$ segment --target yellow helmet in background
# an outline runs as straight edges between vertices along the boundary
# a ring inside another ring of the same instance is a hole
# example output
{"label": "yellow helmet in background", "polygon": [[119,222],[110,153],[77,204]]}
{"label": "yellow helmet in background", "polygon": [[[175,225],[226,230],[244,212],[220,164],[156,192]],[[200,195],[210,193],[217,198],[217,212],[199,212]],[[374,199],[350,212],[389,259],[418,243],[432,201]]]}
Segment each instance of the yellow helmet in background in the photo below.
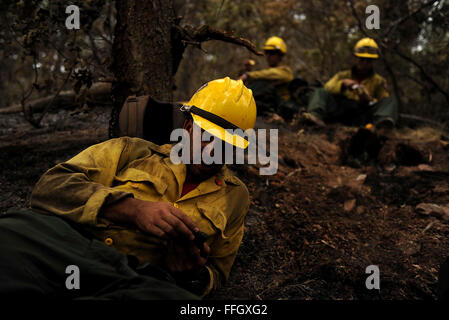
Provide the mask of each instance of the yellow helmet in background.
{"label": "yellow helmet in background", "polygon": [[283,39],[279,37],[275,36],[271,37],[265,42],[263,49],[264,50],[278,50],[285,54],[287,53],[287,47]]}
{"label": "yellow helmet in background", "polygon": [[376,42],[371,38],[363,38],[357,42],[354,48],[354,55],[358,57],[365,58],[378,59],[379,57],[379,48]]}
{"label": "yellow helmet in background", "polygon": [[251,90],[246,87],[241,80],[232,80],[228,77],[214,80],[207,83],[197,90],[188,103],[182,106],[181,111],[190,112],[193,119],[194,123],[209,133],[226,142],[243,149],[247,147],[249,143],[247,139],[242,135],[231,133],[230,130],[240,129],[244,131],[254,127],[256,119],[256,104]]}

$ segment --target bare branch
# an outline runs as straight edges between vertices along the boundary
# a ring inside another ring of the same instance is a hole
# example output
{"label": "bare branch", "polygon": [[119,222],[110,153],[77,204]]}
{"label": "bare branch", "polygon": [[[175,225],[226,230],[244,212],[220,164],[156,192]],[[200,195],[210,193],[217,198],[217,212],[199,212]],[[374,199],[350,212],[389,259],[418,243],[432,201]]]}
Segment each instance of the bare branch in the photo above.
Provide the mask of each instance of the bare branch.
{"label": "bare branch", "polygon": [[92,32],[87,32],[87,35],[91,45],[91,50],[94,58],[98,65],[99,66],[101,67],[102,65],[102,63],[98,53],[98,49],[95,43],[95,41],[91,33]]}
{"label": "bare branch", "polygon": [[27,118],[27,121],[37,128],[41,127],[40,126],[40,123],[47,112],[53,105],[59,96],[59,95],[63,88],[67,83],[72,73],[73,68],[71,68],[66,78],[63,83],[60,87],[55,95],[54,95],[49,103],[45,105],[41,114],[38,119],[34,119],[34,118],[31,113],[31,109],[29,106],[27,111],[26,109],[26,113],[25,112],[25,107],[23,104],[24,108],[24,114],[27,114],[31,115]]}
{"label": "bare branch", "polygon": [[429,119],[414,115],[401,113],[399,116],[404,119],[422,122],[435,126],[442,129],[444,126],[442,123]]}
{"label": "bare branch", "polygon": [[37,63],[36,53],[34,49],[33,52],[33,57],[34,77],[35,77],[33,83],[32,83],[28,93],[23,95],[21,101],[22,112],[23,112],[25,120],[29,121],[33,126],[34,124],[32,120],[32,112],[31,110],[26,108],[26,102],[33,92],[34,89],[38,79]]}
{"label": "bare branch", "polygon": [[206,53],[208,52],[201,47],[201,43],[199,42],[192,41],[182,40],[182,44],[186,46],[189,45],[193,46],[199,49],[205,53]]}
{"label": "bare branch", "polygon": [[390,25],[386,32],[384,33],[383,38],[388,37],[390,33],[396,29],[397,27],[406,21],[420,12],[427,7],[430,6],[436,2],[440,2],[439,1],[431,0],[429,1],[424,3],[418,8],[414,11],[413,11],[406,16],[402,17],[390,24]]}
{"label": "bare branch", "polygon": [[225,0],[222,0],[221,3],[220,7],[218,9],[216,14],[216,18],[217,18],[223,7]]}
{"label": "bare branch", "polygon": [[359,30],[366,36],[369,36],[363,26],[362,20],[360,18],[357,13],[356,8],[355,10],[355,5],[353,0],[350,0],[349,2],[350,4],[353,16],[355,17],[358,23]]}
{"label": "bare branch", "polygon": [[244,38],[236,37],[233,33],[213,28],[207,25],[205,25],[193,30],[188,26],[184,28],[190,38],[185,40],[196,42],[204,42],[212,40],[218,40],[246,47],[250,51],[255,54],[259,56],[263,56],[263,53],[257,49],[253,43],[248,40]]}
{"label": "bare branch", "polygon": [[449,92],[445,91],[425,70],[423,66],[422,66],[412,58],[406,55],[401,52],[396,48],[392,50],[398,55],[398,56],[414,65],[421,73],[426,80],[431,83],[434,88],[443,95],[448,103],[449,105]]}
{"label": "bare branch", "polygon": [[[54,96],[50,102],[44,107],[42,112],[38,119],[34,119],[34,118],[31,113],[26,121],[28,121],[34,126],[38,128],[43,118],[47,112],[53,105],[62,90],[66,85],[72,74],[74,68],[74,64],[72,64],[70,69],[66,77]],[[76,30],[73,37],[74,41],[75,42],[77,35]],[[23,103],[24,112],[26,116],[25,110],[26,111],[27,111],[24,104]]]}
{"label": "bare branch", "polygon": [[210,27],[207,24],[198,28],[194,28],[190,26],[186,26],[182,27],[175,23],[172,30],[173,38],[173,76],[177,71],[185,49],[187,45],[192,45],[198,48],[204,52],[204,51],[201,47],[201,43],[212,40],[218,40],[243,46],[255,54],[260,56],[264,54],[258,50],[249,40],[234,36],[232,32],[228,32]]}
{"label": "bare branch", "polygon": [[[47,107],[47,112],[52,108],[56,107],[61,108],[72,109],[77,106],[76,98],[78,94],[73,90],[67,90],[63,91],[60,91],[58,95],[55,94],[48,96],[31,100],[26,104],[27,109],[29,109],[34,113],[41,112],[51,103],[53,104],[49,107]],[[87,93],[87,104],[91,104],[103,106],[110,106],[112,102],[110,101],[111,83],[97,82],[90,87]],[[17,104],[0,109],[0,115],[5,114],[12,114],[21,112],[22,108],[21,104]]]}

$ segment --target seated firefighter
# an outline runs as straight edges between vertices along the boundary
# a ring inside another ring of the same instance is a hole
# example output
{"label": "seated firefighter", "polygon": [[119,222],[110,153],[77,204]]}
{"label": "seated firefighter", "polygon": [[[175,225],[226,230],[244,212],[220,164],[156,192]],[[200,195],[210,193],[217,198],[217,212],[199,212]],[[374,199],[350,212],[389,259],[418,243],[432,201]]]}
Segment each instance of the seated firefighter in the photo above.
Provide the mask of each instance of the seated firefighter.
{"label": "seated firefighter", "polygon": [[[185,119],[183,126],[185,141],[189,141],[190,162],[175,164],[170,156],[171,144],[160,146],[139,138],[122,137],[91,146],[66,162],[57,165],[45,173],[32,191],[31,210],[12,212],[0,216],[0,296],[37,296],[67,298],[134,299],[192,299],[208,294],[227,279],[243,236],[245,216],[249,206],[249,194],[244,184],[221,163],[206,164],[202,162],[192,164],[194,145],[192,132],[214,132],[212,141],[198,142],[202,152],[214,144],[225,142],[244,149],[249,143],[244,136],[229,134],[229,127],[245,130],[253,127],[256,119],[256,105],[251,91],[242,82],[226,78],[212,81],[200,88],[183,108]],[[80,277],[79,290],[66,290],[66,268],[70,265],[79,267]]]}
{"label": "seated firefighter", "polygon": [[287,52],[287,47],[282,38],[274,36],[267,40],[263,48],[269,68],[257,71],[246,72],[239,78],[244,81],[253,92],[256,101],[260,112],[272,111],[276,111],[281,103],[288,101],[290,98],[290,94],[288,86],[293,79],[293,74],[290,68],[282,64],[282,60]]}
{"label": "seated firefighter", "polygon": [[379,49],[377,44],[372,38],[363,38],[357,42],[354,48],[354,54],[356,59],[355,64],[351,70],[342,71],[338,73],[326,83],[324,89],[320,88],[315,90],[310,99],[306,113],[302,115],[302,119],[321,126],[326,122],[340,122],[346,125],[362,125],[368,123],[374,123],[376,128],[394,128],[398,117],[397,103],[395,98],[389,95],[386,84],[386,80],[374,71],[373,64],[375,60],[379,58]]}

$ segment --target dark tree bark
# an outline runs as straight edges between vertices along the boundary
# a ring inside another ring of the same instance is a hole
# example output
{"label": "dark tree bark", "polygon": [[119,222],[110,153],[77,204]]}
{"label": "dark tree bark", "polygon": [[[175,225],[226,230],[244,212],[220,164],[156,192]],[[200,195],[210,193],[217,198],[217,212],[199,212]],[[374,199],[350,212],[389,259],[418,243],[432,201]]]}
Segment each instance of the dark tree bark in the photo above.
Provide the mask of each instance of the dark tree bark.
{"label": "dark tree bark", "polygon": [[112,90],[113,104],[109,133],[111,138],[118,135],[118,117],[121,107],[127,96],[134,94],[140,95],[149,94],[159,100],[172,101],[173,74],[172,27],[175,23],[175,14],[172,0],[117,0],[116,4],[117,10],[117,20],[113,50],[113,61],[111,69],[115,76]]}
{"label": "dark tree bark", "polygon": [[[247,39],[236,37],[232,33],[210,27],[206,25],[196,28],[189,26],[183,27],[179,26],[180,18],[176,17],[173,7],[173,0],[116,0],[117,18],[112,54],[114,58],[110,68],[115,77],[112,87],[112,94],[113,106],[108,134],[111,138],[119,135],[118,120],[120,111],[124,101],[130,95],[140,95],[149,94],[155,99],[167,102],[172,102],[173,78],[182,59],[182,56],[187,45],[192,45],[201,49],[201,42],[213,40],[218,40],[246,47],[249,50],[257,55],[264,55]],[[172,119],[165,119],[169,126]],[[159,123],[163,128],[166,123]]]}

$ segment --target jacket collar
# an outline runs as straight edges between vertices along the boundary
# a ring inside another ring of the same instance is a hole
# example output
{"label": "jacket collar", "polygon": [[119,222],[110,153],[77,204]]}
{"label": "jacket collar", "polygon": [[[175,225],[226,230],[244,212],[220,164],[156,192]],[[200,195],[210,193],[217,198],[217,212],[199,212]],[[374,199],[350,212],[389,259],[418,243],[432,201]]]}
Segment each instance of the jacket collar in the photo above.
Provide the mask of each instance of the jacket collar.
{"label": "jacket collar", "polygon": [[149,147],[151,150],[155,152],[166,156],[170,156],[170,152],[173,146],[173,144],[169,144],[159,145],[153,143],[149,141],[148,140]]}
{"label": "jacket collar", "polygon": [[[220,172],[204,181],[199,184],[195,189],[190,192],[186,194],[178,200],[182,201],[204,195],[212,193],[220,190],[225,188],[229,185],[238,185],[242,183],[230,172],[230,170],[224,165]],[[179,195],[182,194],[180,190]],[[185,181],[185,175],[184,178]]]}
{"label": "jacket collar", "polygon": [[353,78],[363,80],[373,77],[375,73],[373,68],[366,74],[363,75],[361,74],[360,73],[355,65],[351,68],[351,78]]}
{"label": "jacket collar", "polygon": [[[233,185],[240,185],[241,183],[239,179],[235,177],[225,164],[220,172],[204,181],[197,185],[199,186],[178,200],[185,200],[207,194],[214,192],[226,187],[228,184]],[[170,152],[174,144],[157,145],[153,143],[149,142],[149,146],[151,150],[164,156],[164,163],[168,166],[175,176],[177,183],[178,199],[181,195],[182,189],[186,178],[187,168],[185,164],[173,164],[170,159]],[[221,180],[221,184],[216,182]]]}

